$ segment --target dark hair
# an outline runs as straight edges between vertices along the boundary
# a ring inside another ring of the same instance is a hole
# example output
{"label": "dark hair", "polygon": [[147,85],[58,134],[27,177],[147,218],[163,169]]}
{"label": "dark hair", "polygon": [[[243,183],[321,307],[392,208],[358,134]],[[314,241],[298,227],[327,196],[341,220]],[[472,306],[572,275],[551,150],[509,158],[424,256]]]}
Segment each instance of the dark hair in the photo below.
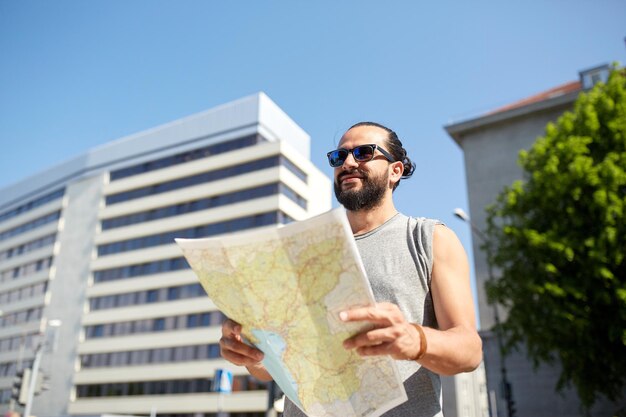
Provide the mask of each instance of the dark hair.
{"label": "dark hair", "polygon": [[[415,169],[415,163],[413,163],[407,155],[402,143],[395,132],[391,129],[381,124],[375,122],[366,121],[353,124],[348,130],[356,127],[365,126],[371,126],[381,128],[387,132],[386,144],[389,152],[394,157],[395,161],[402,161],[404,168],[401,179],[407,179],[411,177]],[[394,190],[399,185],[400,181],[394,184]]]}

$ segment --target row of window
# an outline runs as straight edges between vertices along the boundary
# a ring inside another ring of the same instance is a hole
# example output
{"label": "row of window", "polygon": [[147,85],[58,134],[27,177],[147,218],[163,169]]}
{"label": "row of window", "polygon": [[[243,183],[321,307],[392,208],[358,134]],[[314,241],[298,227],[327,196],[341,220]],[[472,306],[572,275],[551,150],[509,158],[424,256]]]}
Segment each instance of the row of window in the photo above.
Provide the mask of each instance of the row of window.
{"label": "row of window", "polygon": [[251,228],[275,224],[277,220],[277,216],[276,212],[271,212],[243,217],[210,224],[156,234],[100,245],[97,247],[98,257],[124,252],[162,245],[173,244],[175,238],[185,238],[190,239],[197,238],[201,238],[239,231]]}
{"label": "row of window", "polygon": [[[16,374],[18,368],[17,366],[17,362],[5,362],[0,364],[0,377],[8,377],[12,376]],[[27,360],[22,362],[20,369],[31,368],[34,360]]]}
{"label": "row of window", "polygon": [[304,182],[306,183],[308,182],[308,178],[306,173],[299,168],[292,162],[289,159],[285,158],[282,163],[283,167],[284,166],[295,175]]}
{"label": "row of window", "polygon": [[255,145],[266,140],[260,135],[255,134],[241,138],[215,144],[167,157],[135,165],[110,172],[110,181],[114,181],[123,178],[168,167],[219,154],[246,147]]}
{"label": "row of window", "polygon": [[198,412],[192,414],[186,413],[165,414],[161,413],[158,414],[159,417],[218,417],[222,416],[235,417],[264,417],[266,416],[265,412],[245,412],[235,413],[231,412],[227,413],[223,412],[217,413],[196,413]]}
{"label": "row of window", "polygon": [[46,246],[50,245],[54,243],[56,239],[56,233],[51,235],[45,236],[9,249],[0,252],[0,261],[24,254]]}
{"label": "row of window", "polygon": [[280,159],[277,155],[266,158],[257,160],[238,165],[198,174],[161,183],[139,188],[132,190],[109,195],[105,199],[107,206],[130,200],[171,191],[183,188],[215,181],[239,175],[272,167],[279,165]]}
{"label": "row of window", "polygon": [[0,390],[0,403],[5,404],[3,403],[8,403],[11,398],[12,393],[12,389],[10,388],[8,389],[4,389]]}
{"label": "row of window", "polygon": [[102,270],[94,272],[94,282],[98,283],[130,278],[147,275],[176,271],[190,268],[183,257],[179,257],[132,265],[121,267]]}
{"label": "row of window", "polygon": [[92,338],[115,337],[140,333],[168,331],[201,327],[220,326],[226,317],[219,311],[212,312],[208,312],[160,318],[137,320],[124,322],[110,323],[86,326],[85,331],[85,337],[88,339]]}
{"label": "row of window", "polygon": [[23,276],[30,275],[39,271],[46,269],[50,267],[52,263],[52,257],[46,258],[34,261],[0,272],[0,283],[13,279],[19,278]]}
{"label": "row of window", "polygon": [[81,364],[83,368],[113,367],[120,366],[135,366],[148,364],[178,362],[201,360],[215,359],[220,357],[220,349],[218,344],[211,344],[207,345],[201,345],[170,347],[164,348],[102,353],[81,355]]}
{"label": "row of window", "polygon": [[56,199],[63,197],[65,190],[62,188],[34,200],[28,202],[6,212],[0,214],[0,223],[10,218],[15,217],[19,215],[34,209]]}
{"label": "row of window", "polygon": [[300,204],[298,199],[306,201],[300,196],[292,190],[282,184],[274,183],[229,193],[177,204],[146,211],[103,220],[101,224],[103,230],[107,230],[130,225],[194,212],[250,200],[257,198],[273,195],[281,192],[296,202]]}
{"label": "row of window", "polygon": [[[160,273],[176,271],[189,268],[184,258],[180,257],[149,262],[101,270],[94,272],[94,282],[98,283]],[[286,224],[292,222],[292,218],[280,211],[277,211],[254,216],[253,224],[248,225],[249,228],[272,224]],[[218,233],[225,233],[231,231],[245,229],[246,227],[240,228],[237,225],[237,229],[223,230]],[[191,237],[207,237],[208,233],[199,233]],[[183,236],[174,236],[178,238]]]}
{"label": "row of window", "polygon": [[0,241],[8,239],[12,237],[29,231],[47,224],[53,222],[57,221],[60,217],[60,211],[56,211],[56,212],[43,216],[21,225],[5,231],[0,234]]}
{"label": "row of window", "polygon": [[10,313],[6,313],[0,316],[0,328],[14,326],[29,322],[32,322],[41,319],[42,315],[43,307],[37,307]]}
{"label": "row of window", "polygon": [[[35,339],[38,335],[36,332],[31,334],[27,334],[21,335],[0,339],[0,352],[7,352],[11,351],[18,350],[23,347],[23,348],[28,349],[34,347],[34,343]],[[0,376],[2,376],[1,368],[2,364],[0,364]]]}
{"label": "row of window", "polygon": [[[0,306],[21,300],[45,294],[47,287],[47,282],[41,282],[35,284],[29,285],[24,287],[1,293],[0,294]],[[2,351],[1,347],[0,351]]]}
{"label": "row of window", "polygon": [[307,208],[307,200],[292,189],[289,187],[285,185],[281,184],[281,194],[285,195],[285,196],[293,201],[301,207],[306,210]]}
{"label": "row of window", "polygon": [[165,182],[114,194],[108,195],[105,200],[107,206],[139,198],[171,191],[196,185],[207,183],[269,168],[281,165],[289,169],[295,165],[291,164],[287,165],[285,156],[272,156],[269,157],[245,163],[236,166],[232,166]]}
{"label": "row of window", "polygon": [[[77,397],[81,398],[86,397],[100,397],[123,396],[146,395],[184,394],[189,393],[206,393],[211,391],[212,379],[208,378],[202,378],[200,379],[183,379],[159,381],[114,383],[98,384],[78,385],[76,388]],[[244,391],[263,390],[267,388],[267,383],[260,381],[249,375],[242,375],[233,377],[233,383],[232,388],[233,392]]]}
{"label": "row of window", "polygon": [[206,296],[205,291],[199,283],[185,285],[127,293],[95,297],[90,299],[90,310],[98,310],[145,304]]}

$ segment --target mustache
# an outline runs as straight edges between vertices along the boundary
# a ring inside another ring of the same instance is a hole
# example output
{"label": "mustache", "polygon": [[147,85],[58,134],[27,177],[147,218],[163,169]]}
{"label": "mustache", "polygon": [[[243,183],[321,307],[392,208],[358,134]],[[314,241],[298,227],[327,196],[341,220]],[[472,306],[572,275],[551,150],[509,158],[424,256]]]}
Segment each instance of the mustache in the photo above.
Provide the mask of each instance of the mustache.
{"label": "mustache", "polygon": [[355,174],[359,175],[364,178],[367,178],[367,174],[363,171],[358,168],[356,168],[349,171],[344,171],[337,175],[337,181],[339,182],[341,181],[343,177],[350,175],[355,175]]}

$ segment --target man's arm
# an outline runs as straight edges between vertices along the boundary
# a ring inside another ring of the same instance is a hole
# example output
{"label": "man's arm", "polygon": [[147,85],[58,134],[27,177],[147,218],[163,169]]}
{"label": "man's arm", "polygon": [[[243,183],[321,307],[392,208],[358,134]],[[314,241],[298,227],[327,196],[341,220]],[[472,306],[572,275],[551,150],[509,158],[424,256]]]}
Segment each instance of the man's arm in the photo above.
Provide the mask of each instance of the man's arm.
{"label": "man's arm", "polygon": [[480,363],[482,359],[482,342],[476,330],[475,314],[471,291],[468,260],[465,252],[454,232],[443,225],[438,225],[435,229],[433,241],[433,262],[431,290],[436,317],[439,326],[439,330],[423,328],[428,342],[428,351],[421,361],[422,365],[435,372],[444,375],[449,375],[474,370]]}
{"label": "man's arm", "polygon": [[241,325],[233,320],[227,319],[222,326],[222,337],[219,342],[221,356],[233,364],[246,367],[251,375],[262,381],[271,381],[272,377],[261,363],[264,354],[259,350],[244,343],[241,336]]}
{"label": "man's arm", "polygon": [[[473,303],[471,293],[468,261],[464,250],[456,235],[449,229],[441,225],[435,228],[433,243],[433,265],[431,285],[431,292],[439,329],[423,328],[426,340],[427,349],[418,362],[435,373],[445,375],[452,375],[473,370],[478,366],[482,358],[482,342],[476,330]],[[340,313],[340,318],[345,321],[368,321],[376,325],[374,329],[355,336],[345,341],[344,346],[348,349],[356,348],[358,353],[365,356],[374,355],[389,355],[398,360],[413,360],[419,355],[422,342],[418,329],[407,321],[397,306],[389,303],[380,303],[373,307],[359,308]]]}

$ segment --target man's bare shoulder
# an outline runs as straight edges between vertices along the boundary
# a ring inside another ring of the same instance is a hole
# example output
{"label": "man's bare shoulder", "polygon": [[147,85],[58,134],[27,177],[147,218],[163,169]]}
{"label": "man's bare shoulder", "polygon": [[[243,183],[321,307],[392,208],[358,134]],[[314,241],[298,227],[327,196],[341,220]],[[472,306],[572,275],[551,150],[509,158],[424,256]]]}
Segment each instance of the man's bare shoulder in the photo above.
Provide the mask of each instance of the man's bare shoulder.
{"label": "man's bare shoulder", "polygon": [[444,257],[460,250],[464,254],[464,249],[459,239],[454,231],[443,224],[437,224],[434,229],[433,236],[433,256],[438,257]]}

